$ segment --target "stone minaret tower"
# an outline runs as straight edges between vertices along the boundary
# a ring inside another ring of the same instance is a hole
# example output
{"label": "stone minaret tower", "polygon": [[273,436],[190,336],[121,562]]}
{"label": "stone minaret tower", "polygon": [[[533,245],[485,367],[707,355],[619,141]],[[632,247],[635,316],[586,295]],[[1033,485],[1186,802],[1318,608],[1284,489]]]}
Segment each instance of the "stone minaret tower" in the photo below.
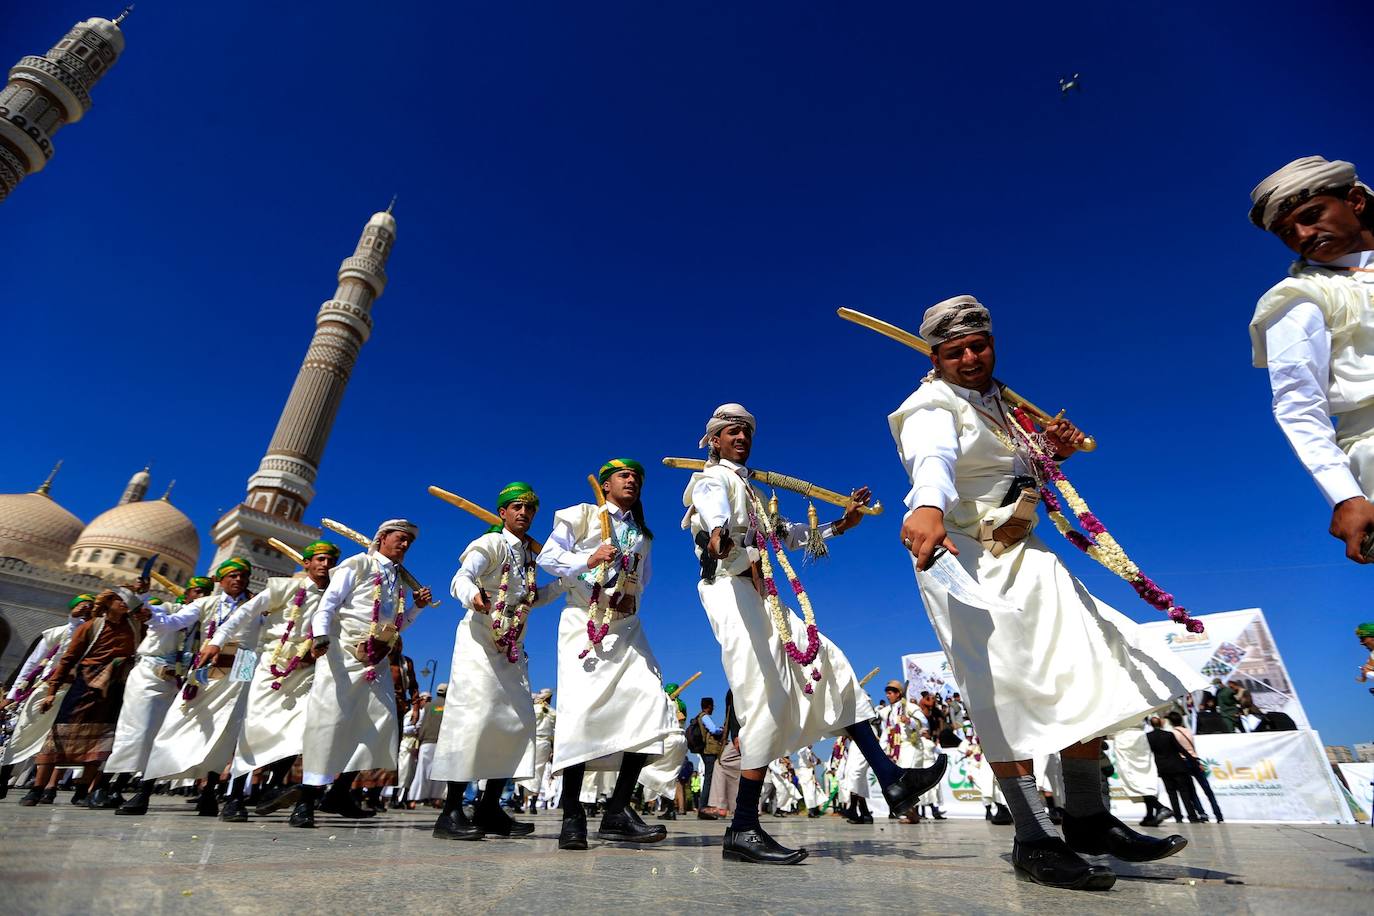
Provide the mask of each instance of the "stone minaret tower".
{"label": "stone minaret tower", "polygon": [[116,62],[124,47],[124,37],[119,27],[130,11],[131,6],[112,21],[94,17],[77,24],[43,57],[25,56],[9,71],[9,81],[0,92],[0,200],[4,200],[26,175],[41,171],[54,154],[53,137],[62,126],[79,121],[92,106],[90,90]]}
{"label": "stone minaret tower", "polygon": [[383,293],[387,280],[384,268],[395,241],[396,225],[391,206],[369,218],[353,255],[341,262],[335,296],[321,305],[316,317],[316,330],[268,448],[255,474],[248,480],[248,493],[243,503],[222,516],[212,532],[217,548],[215,563],[234,555],[245,556],[255,564],[254,583],[260,586],[268,575],[290,575],[297,566],[265,543],[268,537],[275,537],[298,548],[319,536],[319,530],[304,523],[304,511],[315,495],[314,485],[325,447],[356,359],[372,330],[371,305]]}

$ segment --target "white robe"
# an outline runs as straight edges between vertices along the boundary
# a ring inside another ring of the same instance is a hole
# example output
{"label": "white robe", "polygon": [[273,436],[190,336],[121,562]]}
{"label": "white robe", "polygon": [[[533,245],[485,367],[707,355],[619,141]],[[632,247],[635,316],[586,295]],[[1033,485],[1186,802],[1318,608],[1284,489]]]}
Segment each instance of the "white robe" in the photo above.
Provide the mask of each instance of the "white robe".
{"label": "white robe", "polygon": [[1111,737],[1115,774],[1127,799],[1138,801],[1148,796],[1157,796],[1159,789],[1159,779],[1154,757],[1149,745],[1146,733],[1141,727],[1119,731]]}
{"label": "white robe", "polygon": [[[390,665],[385,657],[370,667],[354,654],[355,646],[368,638],[371,628],[377,576],[381,577],[378,624],[394,624],[401,632],[420,614],[420,608],[404,609],[404,590],[391,560],[371,552],[353,556],[334,568],[328,589],[320,600],[311,623],[312,634],[330,636],[329,651],[316,662],[307,708],[302,755],[303,781],[308,785],[328,785],[338,774],[369,769],[395,770],[399,745],[396,700]],[[369,667],[376,674],[375,681],[366,680]]]}
{"label": "white robe", "polygon": [[[919,748],[920,752],[915,765],[919,767],[928,767],[934,765],[939,757],[943,752],[932,740],[926,737],[918,736]],[[943,778],[929,790],[920,797],[918,804],[925,805],[939,806],[944,804],[944,780]]]}
{"label": "white robe", "polygon": [[[510,563],[506,604],[512,609],[525,594],[524,571],[527,544],[506,531],[486,533],[469,544],[460,558],[461,565],[451,582],[451,593],[468,611],[458,624],[451,664],[451,680],[433,763],[432,780],[465,782],[496,778],[528,779],[533,777],[536,723],[521,634],[519,661],[510,663],[504,650],[497,647],[490,615],[471,609],[479,589],[486,592],[491,608],[496,604],[503,564]],[[538,586],[534,607],[542,606],[560,594],[557,586]]]}
{"label": "white robe", "polygon": [[908,508],[938,503],[952,488],[956,497],[944,507],[946,528],[960,555],[952,557],[979,585],[983,593],[1008,602],[1011,610],[978,607],[954,599],[931,572],[916,572],[918,586],[930,620],[963,693],[968,712],[990,761],[1033,759],[1085,740],[1114,732],[1169,704],[1173,698],[1205,686],[1205,680],[1189,669],[1155,636],[1089,593],[1034,534],[995,557],[980,545],[975,534],[982,518],[1011,512],[999,507],[1016,473],[1025,473],[1015,452],[1001,441],[969,401],[995,416],[1001,407],[998,394],[985,396],[939,381],[926,382],[889,417],[890,427],[913,485]]}
{"label": "white robe", "polygon": [[[627,752],[639,752],[655,758],[664,752],[664,739],[679,730],[672,705],[664,703],[662,673],[643,629],[640,613],[613,617],[601,644],[580,658],[589,645],[587,632],[591,592],[596,573],[588,569],[587,560],[601,543],[598,506],[582,504],[556,512],[554,529],[537,561],[542,569],[557,577],[568,598],[560,619],[558,643],[558,681],[559,713],[552,766],[557,770]],[[630,513],[608,503],[616,547],[629,561],[629,571],[620,573],[618,562],[602,596],[603,606],[617,596],[630,597],[639,603],[650,578],[650,540],[642,535]]]}
{"label": "white robe", "polygon": [[[193,664],[193,648],[188,641],[188,630],[167,621],[155,606],[144,637],[137,650],[137,660],[125,683],[124,694],[111,753],[104,766],[104,771],[111,774],[142,773],[146,768],[161,727],[173,703],[178,700],[181,689],[174,675],[179,660],[188,668]],[[174,676],[169,677],[159,672],[165,670]]]}
{"label": "white robe", "polygon": [[[204,685],[189,679],[198,688],[190,701],[178,696],[169,707],[156,737],[144,771],[144,779],[198,778],[209,773],[219,774],[232,760],[247,696],[246,682],[234,679],[232,669],[212,668],[214,676]],[[246,599],[246,593],[237,600],[220,591],[187,604],[186,609],[195,609],[199,616],[202,642],[209,637],[212,622],[216,631]],[[244,645],[226,644],[225,650],[252,651],[254,633],[250,634]]]}
{"label": "white robe", "polygon": [[891,758],[893,744],[897,747],[896,763],[903,768],[921,767],[920,732],[928,724],[918,704],[906,698],[900,698],[898,703],[879,708],[883,725],[882,748]]}
{"label": "white robe", "polygon": [[[46,712],[39,711],[38,701],[47,694],[47,689],[33,689],[23,701],[13,730],[0,755],[0,765],[14,765],[31,759],[39,753],[57,717],[70,685],[63,684],[56,691],[54,701]],[[17,693],[30,678],[35,688],[50,675],[64,654],[77,627],[82,621],[72,620],[68,623],[44,629],[34,650],[21,672],[25,677],[17,678],[11,698],[15,698]]]}
{"label": "white robe", "polygon": [[[310,623],[324,592],[307,577],[270,577],[265,590],[242,607],[212,642],[218,643],[256,627],[258,660],[252,682],[248,685],[243,721],[231,769],[232,776],[237,777],[274,762],[299,755],[303,751],[307,707],[314,680],[314,666],[307,657],[289,676],[278,679],[270,672],[274,657],[289,626],[288,647],[284,650],[279,670],[285,667],[302,642],[309,642]],[[299,609],[295,603],[302,588],[304,592]]]}
{"label": "white robe", "polygon": [[786,769],[778,759],[768,765],[765,777],[773,789],[775,806],[780,810],[791,811],[801,799],[802,795],[796,785],[792,782]]}
{"label": "white robe", "polygon": [[[855,742],[851,740],[847,744],[838,777],[842,793],[857,795],[865,798],[869,797],[870,779],[869,781],[870,765]],[[843,797],[840,801],[848,801]]]}
{"label": "white robe", "polygon": [[[674,800],[678,774],[688,752],[685,733],[679,724],[673,733],[664,738],[664,750],[662,754],[649,760],[641,770],[638,782],[644,787],[646,800],[659,796]],[[663,693],[663,698],[667,707],[667,713],[676,721],[678,713],[676,702]]]}
{"label": "white robe", "polygon": [[[722,665],[734,697],[735,711],[741,726],[739,743],[742,769],[764,768],[774,759],[874,716],[872,704],[860,687],[844,653],[821,634],[821,649],[814,663],[801,669],[788,658],[771,616],[749,577],[751,551],[744,540],[750,526],[747,508],[747,484],[741,474],[747,471],[731,462],[721,461],[692,476],[684,495],[693,536],[723,525],[729,527],[735,546],[731,554],[719,562],[713,582],[699,581],[698,594],[720,647]],[[799,648],[806,645],[806,628],[800,616],[787,609],[792,635]],[[791,525],[786,546],[795,548],[804,544],[810,534],[805,524]],[[786,588],[783,570],[774,568],[778,581]],[[809,671],[818,671],[821,680],[811,681]],[[808,683],[814,691],[809,695],[803,689]]]}
{"label": "white robe", "polygon": [[816,777],[815,768],[820,761],[809,748],[803,748],[797,755],[798,761],[796,771],[805,806],[810,810],[818,809],[824,802],[824,796]]}
{"label": "white robe", "polygon": [[535,702],[535,715],[536,713],[534,776],[529,779],[519,781],[518,786],[531,795],[537,796],[543,784],[545,772],[552,759],[557,713],[550,702]]}

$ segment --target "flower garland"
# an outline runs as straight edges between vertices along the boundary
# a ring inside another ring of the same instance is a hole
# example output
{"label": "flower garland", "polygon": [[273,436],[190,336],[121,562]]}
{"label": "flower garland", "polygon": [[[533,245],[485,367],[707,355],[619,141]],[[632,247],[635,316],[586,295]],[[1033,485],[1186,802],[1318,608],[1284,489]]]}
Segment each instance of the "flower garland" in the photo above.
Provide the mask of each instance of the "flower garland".
{"label": "flower garland", "polygon": [[503,650],[509,663],[516,663],[521,659],[520,643],[529,613],[537,595],[535,562],[526,552],[523,568],[524,591],[513,612],[507,615],[508,600],[512,566],[510,555],[501,567],[501,577],[496,600],[491,610],[492,626],[497,647]]}
{"label": "flower garland", "polygon": [[[224,608],[231,598],[227,593],[221,593],[219,602],[216,607],[216,612],[207,622],[203,639],[198,638],[199,624],[192,630],[188,641],[194,642],[203,647],[204,643],[212,639],[222,623],[229,618],[239,605],[247,596],[247,592],[240,594],[240,599],[231,606],[228,613],[223,613]],[[191,702],[198,695],[199,687],[189,678],[189,671],[182,690],[183,704]]]}
{"label": "flower garland", "polygon": [[[746,484],[749,501],[748,505],[749,517],[760,559],[765,588],[765,603],[771,613],[773,622],[790,660],[801,668],[805,668],[815,662],[820,650],[820,636],[810,599],[783,550],[775,530],[762,524],[767,517],[766,509],[753,487]],[[768,551],[770,544],[802,609],[807,635],[807,648],[804,652],[797,646],[791,631],[788,611],[781,601]],[[822,678],[818,667],[812,667],[808,673],[810,680],[804,683],[803,692],[809,695],[815,693],[811,681],[819,682]]]}
{"label": "flower garland", "polygon": [[[367,666],[364,676],[365,680],[370,683],[376,682],[379,677],[375,666],[390,653],[391,644],[380,641],[377,637],[381,614],[383,585],[383,574],[378,570],[373,579],[371,626],[364,644],[364,654]],[[397,620],[401,616],[400,611],[404,606],[404,589],[398,586],[395,602]],[[383,650],[379,652],[379,644]]]}
{"label": "flower garland", "polygon": [[[612,563],[599,564],[592,588],[588,610],[587,632],[589,644],[579,655],[579,659],[584,658],[595,648],[600,646],[604,638],[608,634],[614,614],[614,607],[611,601],[606,602],[601,623],[597,624],[597,617],[604,591],[605,580]],[[632,554],[627,530],[625,543],[616,545],[619,549],[619,558],[614,562],[618,567],[618,582],[624,583],[631,567]],[[612,522],[608,527],[611,533],[609,539],[603,538],[602,544],[612,544],[615,538]]]}
{"label": "flower garland", "polygon": [[1019,425],[1029,453],[1042,475],[1042,480],[1052,482],[1076,518],[1082,531],[1074,530],[1054,492],[1042,481],[1040,492],[1049,516],[1056,528],[1068,541],[1128,583],[1144,601],[1167,615],[1169,619],[1184,626],[1189,633],[1202,633],[1205,628],[1201,621],[1191,616],[1185,608],[1176,604],[1175,597],[1163,589],[1140,570],[1092,511],[1063,473],[1024,409],[1018,406],[1011,411]]}
{"label": "flower garland", "polygon": [[269,671],[274,679],[270,686],[272,690],[280,690],[283,681],[291,675],[302,663],[306,655],[310,652],[312,645],[311,633],[307,632],[300,646],[283,669],[279,664],[282,660],[291,634],[300,620],[301,611],[307,592],[307,586],[302,585],[297,591],[291,603],[293,610],[289,618],[284,632],[269,664]]}

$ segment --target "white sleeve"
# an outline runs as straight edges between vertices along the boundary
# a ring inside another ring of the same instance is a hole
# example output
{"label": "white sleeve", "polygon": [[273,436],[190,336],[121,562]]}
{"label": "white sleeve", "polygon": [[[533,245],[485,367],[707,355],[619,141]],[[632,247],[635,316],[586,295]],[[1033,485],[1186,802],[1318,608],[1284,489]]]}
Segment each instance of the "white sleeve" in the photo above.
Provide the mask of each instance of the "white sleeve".
{"label": "white sleeve", "polygon": [[707,532],[711,532],[720,527],[727,527],[730,516],[730,508],[728,494],[724,483],[714,476],[707,474],[698,479],[692,490],[692,504]]}
{"label": "white sleeve", "polygon": [[594,551],[579,552],[576,548],[575,539],[570,522],[563,518],[556,518],[553,530],[536,560],[537,565],[553,576],[560,578],[580,575],[588,570],[588,560]]}
{"label": "white sleeve", "polygon": [[22,688],[34,675],[41,666],[44,656],[52,648],[46,639],[40,639],[32,652],[24,662],[7,698],[13,700],[18,699],[19,692]]}
{"label": "white sleeve", "polygon": [[190,628],[198,622],[200,615],[200,609],[196,601],[186,604],[172,605],[168,611],[162,612],[156,610],[157,606],[152,606],[151,615],[146,625],[149,629],[160,632]]}
{"label": "white sleeve", "polygon": [[455,574],[451,582],[450,594],[466,608],[471,609],[474,601],[480,590],[479,579],[486,572],[490,565],[490,560],[485,552],[474,544],[466,551],[459,569]]}
{"label": "white sleeve", "polygon": [[413,624],[416,619],[420,616],[424,609],[415,605],[412,598],[412,603],[409,609],[402,608],[397,615],[397,624],[398,632],[403,631]]}
{"label": "white sleeve", "polygon": [[[788,526],[785,542],[786,549],[795,549],[806,545],[810,539],[810,528],[808,522],[791,522]],[[818,525],[818,531],[821,539],[825,540],[834,536],[833,522],[828,522]]]}
{"label": "white sleeve", "polygon": [[900,437],[901,459],[913,486],[904,500],[909,509],[929,506],[945,511],[958,497],[955,485],[954,468],[960,453],[959,442],[954,414],[949,410],[933,407],[917,409],[903,419]]}
{"label": "white sleeve", "polygon": [[1336,442],[1326,390],[1330,377],[1331,339],[1319,306],[1310,301],[1298,301],[1265,329],[1274,416],[1297,456],[1310,473],[1330,505],[1364,494],[1351,469],[1348,457]]}
{"label": "white sleeve", "polygon": [[531,609],[542,607],[551,603],[566,593],[569,589],[567,583],[574,580],[559,579],[536,586],[536,598],[531,604]]}
{"label": "white sleeve", "polygon": [[242,604],[218,627],[214,636],[210,641],[211,645],[221,649],[232,639],[236,639],[246,625],[259,614],[266,615],[271,609],[270,587]]}
{"label": "white sleeve", "polygon": [[346,601],[351,594],[355,584],[355,575],[352,565],[340,567],[331,577],[330,582],[321,598],[311,619],[311,632],[316,638],[330,635],[332,622],[338,610]]}

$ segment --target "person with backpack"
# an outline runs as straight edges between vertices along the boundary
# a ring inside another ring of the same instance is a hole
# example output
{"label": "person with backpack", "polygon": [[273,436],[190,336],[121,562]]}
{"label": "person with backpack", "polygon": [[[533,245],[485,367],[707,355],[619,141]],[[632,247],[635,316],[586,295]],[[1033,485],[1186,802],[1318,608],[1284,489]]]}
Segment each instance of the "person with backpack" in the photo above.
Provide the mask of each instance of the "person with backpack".
{"label": "person with backpack", "polygon": [[[714,769],[724,745],[723,730],[713,721],[714,703],[713,697],[702,697],[701,702],[701,711],[693,719],[687,731],[688,749],[702,757],[704,770],[701,793],[703,799],[709,798]],[[717,816],[703,810],[704,805],[699,808],[698,817],[706,820],[716,819]]]}

